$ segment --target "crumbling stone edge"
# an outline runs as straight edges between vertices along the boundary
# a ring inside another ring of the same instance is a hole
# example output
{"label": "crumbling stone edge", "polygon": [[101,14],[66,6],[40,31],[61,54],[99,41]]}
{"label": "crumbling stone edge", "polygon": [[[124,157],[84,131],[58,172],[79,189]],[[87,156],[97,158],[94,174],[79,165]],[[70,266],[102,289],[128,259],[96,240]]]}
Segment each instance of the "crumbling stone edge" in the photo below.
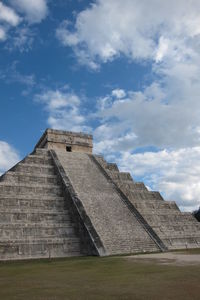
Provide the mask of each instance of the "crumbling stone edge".
{"label": "crumbling stone edge", "polygon": [[136,208],[129,200],[127,197],[117,185],[112,178],[99,162],[97,158],[93,155],[88,154],[89,158],[94,162],[101,172],[113,186],[123,202],[128,207],[131,212],[136,218],[140,223],[151,238],[154,241],[158,248],[159,249],[163,252],[169,250],[153,229],[147,222],[139,212]]}
{"label": "crumbling stone edge", "polygon": [[69,202],[70,200],[70,207],[72,211],[73,216],[76,220],[79,228],[78,229],[80,238],[85,247],[84,247],[86,252],[85,255],[90,255],[105,256],[106,252],[102,242],[99,236],[91,222],[83,206],[81,201],[75,191],[70,181],[70,180],[66,174],[64,169],[61,164],[55,151],[53,150],[49,150],[58,174],[62,183],[64,191],[64,195]]}

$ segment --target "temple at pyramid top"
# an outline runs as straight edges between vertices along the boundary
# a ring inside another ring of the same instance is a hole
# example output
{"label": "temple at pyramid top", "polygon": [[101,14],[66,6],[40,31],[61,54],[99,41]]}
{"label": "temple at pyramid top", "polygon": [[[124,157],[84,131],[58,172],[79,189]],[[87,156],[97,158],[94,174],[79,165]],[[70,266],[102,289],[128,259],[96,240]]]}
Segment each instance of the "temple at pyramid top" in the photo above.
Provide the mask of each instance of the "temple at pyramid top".
{"label": "temple at pyramid top", "polygon": [[92,135],[87,134],[83,133],[78,133],[67,131],[58,130],[52,129],[46,129],[46,130],[36,145],[35,148],[41,148],[52,149],[56,150],[57,149],[61,149],[68,152],[77,152],[88,153],[92,153],[93,143],[92,141],[93,139]]}

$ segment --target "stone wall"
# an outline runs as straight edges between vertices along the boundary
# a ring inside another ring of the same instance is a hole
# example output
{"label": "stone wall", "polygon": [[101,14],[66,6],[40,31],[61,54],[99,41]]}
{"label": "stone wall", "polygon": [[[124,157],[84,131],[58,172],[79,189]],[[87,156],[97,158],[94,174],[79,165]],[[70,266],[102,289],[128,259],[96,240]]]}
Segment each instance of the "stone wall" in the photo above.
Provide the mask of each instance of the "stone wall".
{"label": "stone wall", "polygon": [[39,148],[56,149],[60,149],[64,151],[66,151],[66,147],[71,147],[71,151],[73,152],[77,152],[92,153],[93,144],[92,141],[92,136],[88,134],[80,133],[69,132],[58,130],[51,129],[47,129],[37,144],[35,148]]}

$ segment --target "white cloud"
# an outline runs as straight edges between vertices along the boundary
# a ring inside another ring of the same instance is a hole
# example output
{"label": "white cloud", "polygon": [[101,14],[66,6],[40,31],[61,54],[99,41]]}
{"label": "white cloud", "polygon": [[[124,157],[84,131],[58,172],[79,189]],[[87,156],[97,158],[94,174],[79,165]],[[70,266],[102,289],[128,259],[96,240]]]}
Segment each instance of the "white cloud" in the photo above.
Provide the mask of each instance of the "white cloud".
{"label": "white cloud", "polygon": [[66,45],[72,46],[76,46],[79,42],[78,36],[75,34],[70,32],[67,28],[67,27],[70,23],[67,21],[63,21],[60,25],[60,26],[56,31],[56,35],[59,40],[62,41],[63,45],[68,46]]}
{"label": "white cloud", "polygon": [[0,141],[0,174],[1,174],[10,168],[20,160],[18,152],[10,145],[6,142],[4,141]]}
{"label": "white cloud", "polygon": [[78,54],[77,47],[86,53],[90,57],[90,61],[105,62],[112,60],[122,54],[134,60],[141,60],[145,59],[158,60],[168,51],[166,41],[168,40],[173,41],[175,48],[179,46],[179,42],[188,43],[188,39],[199,37],[200,29],[199,20],[200,8],[200,4],[199,0],[179,0],[175,2],[170,0],[164,2],[155,0],[148,1],[126,0],[122,2],[121,0],[99,0],[89,6],[89,7],[78,14],[73,29],[68,20],[61,24],[57,31],[57,36],[64,45],[73,47]]}
{"label": "white cloud", "polygon": [[29,51],[32,47],[35,35],[34,31],[29,28],[30,27],[22,26],[24,27],[17,28],[15,31],[15,35],[10,37],[8,40],[6,47],[8,49],[11,51],[18,49],[20,52],[25,52]]}
{"label": "white cloud", "polygon": [[122,89],[116,89],[112,91],[112,96],[113,96],[119,99],[122,98],[124,98],[126,95],[125,91]]}
{"label": "white cloud", "polygon": [[30,88],[34,86],[35,84],[35,78],[34,74],[28,74],[30,75],[20,73],[17,68],[18,62],[16,61],[14,61],[8,68],[0,71],[0,79],[3,79],[5,83],[9,84],[15,82],[19,83],[26,86]]}
{"label": "white cloud", "polygon": [[[98,63],[110,61],[122,54],[135,61],[144,61],[148,59],[152,64],[155,81],[138,91],[129,91],[127,96],[121,94],[117,99],[113,100],[113,96],[118,96],[115,89],[112,94],[101,98],[98,104],[100,111],[96,114],[102,119],[101,121],[112,132],[108,139],[109,145],[114,137],[118,139],[132,133],[137,137],[132,143],[132,147],[153,145],[160,148],[171,147],[183,147],[199,145],[199,133],[200,123],[199,119],[200,107],[199,103],[200,85],[200,27],[199,23],[200,11],[200,4],[198,0],[159,1],[155,0],[147,1],[126,0],[122,2],[121,0],[98,0],[77,15],[74,26],[68,22],[63,22],[57,32],[57,36],[63,44],[73,47],[75,54],[82,50],[82,64],[94,64],[98,69]],[[117,134],[113,131],[120,123],[119,130]],[[86,54],[88,59],[83,59]],[[77,58],[81,62],[80,57]]]}
{"label": "white cloud", "polygon": [[85,124],[87,123],[86,118],[81,112],[81,102],[78,96],[72,92],[66,92],[64,88],[59,90],[48,90],[40,94],[36,95],[36,100],[44,105],[48,113],[48,119],[47,121],[49,126],[53,128],[66,130],[79,131],[90,131],[91,129]]}
{"label": "white cloud", "polygon": [[192,210],[197,209],[200,205],[200,182],[199,178],[200,170],[200,147],[194,147],[192,148],[185,148],[178,150],[164,150],[157,152],[151,152],[132,154],[125,151],[117,161],[122,170],[131,171],[134,177],[141,178],[144,180],[147,185],[154,189],[161,191],[167,200],[175,200],[182,210]]}
{"label": "white cloud", "polygon": [[[27,51],[31,48],[33,41],[34,34],[32,29],[31,31],[29,26],[35,23],[39,23],[47,16],[48,12],[47,1],[45,0],[36,0],[32,1],[26,0],[8,0],[10,6],[5,5],[0,0],[0,41],[7,41],[6,45],[6,49],[12,50],[17,48],[20,52]],[[11,31],[11,27],[15,27],[15,29]]]}
{"label": "white cloud", "polygon": [[39,99],[45,103],[46,103],[47,107],[49,111],[53,111],[55,109],[61,109],[65,107],[68,107],[79,106],[80,102],[80,100],[75,94],[71,93],[66,93],[58,90],[54,91],[50,90],[44,93],[39,96]]}
{"label": "white cloud", "polygon": [[169,43],[168,39],[165,38],[161,36],[159,40],[159,42],[155,57],[156,62],[158,62],[162,61],[164,56],[166,55],[164,54],[167,54],[169,47],[168,43]]}
{"label": "white cloud", "polygon": [[0,27],[0,40],[4,41],[6,38],[6,32],[4,28]]}
{"label": "white cloud", "polygon": [[102,154],[100,153],[105,153],[107,157],[113,154],[116,154],[116,152],[124,151],[132,149],[134,142],[137,138],[137,136],[132,132],[124,133],[124,135],[118,134],[119,131],[120,133],[120,124],[116,124],[110,127],[106,125],[102,125],[98,127],[97,128],[94,132],[95,142],[94,147],[94,151],[97,153]]}
{"label": "white cloud", "polygon": [[13,9],[5,5],[0,1],[0,41],[5,41],[7,38],[7,32],[9,28],[10,27],[19,25],[19,24],[21,21],[21,19],[16,13]]}
{"label": "white cloud", "polygon": [[19,23],[21,19],[20,18],[13,9],[5,5],[1,2],[0,3],[0,22],[2,22],[2,21],[7,23],[12,26],[17,26]]}
{"label": "white cloud", "polygon": [[[200,113],[199,97],[200,89],[200,84],[194,83],[185,87],[181,91],[182,84],[174,79],[174,92],[171,88],[169,99],[167,88],[163,88],[159,83],[153,83],[142,92],[128,91],[126,98],[115,99],[113,102],[112,93],[99,100],[97,116],[102,124],[95,132],[99,141],[104,141],[105,151],[108,147],[107,140],[109,145],[113,144],[112,151],[127,149],[127,143],[123,143],[123,138],[133,133],[134,137],[129,144],[129,150],[139,147],[155,146],[159,148],[179,148],[199,145],[200,141],[200,121],[199,117]],[[116,141],[121,139],[121,147]],[[190,96],[191,91],[193,96],[191,100]],[[105,128],[100,131],[101,126]]]}
{"label": "white cloud", "polygon": [[14,8],[18,10],[19,12],[24,14],[25,16],[25,17],[29,23],[38,23],[40,22],[47,16],[48,12],[47,1],[45,0],[36,0],[32,1],[26,0],[10,0],[10,2]]}

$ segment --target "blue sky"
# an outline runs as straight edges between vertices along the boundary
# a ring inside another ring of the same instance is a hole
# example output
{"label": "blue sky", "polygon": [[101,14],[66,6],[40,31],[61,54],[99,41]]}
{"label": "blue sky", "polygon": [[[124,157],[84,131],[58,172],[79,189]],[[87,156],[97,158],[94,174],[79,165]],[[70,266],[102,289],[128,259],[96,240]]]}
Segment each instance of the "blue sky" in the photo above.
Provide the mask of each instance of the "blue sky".
{"label": "blue sky", "polygon": [[200,205],[200,106],[199,102],[200,86],[200,2],[196,0],[159,1],[155,0],[103,0],[95,1],[73,0],[59,1],[45,0],[8,0],[0,2],[0,88],[1,92],[0,105],[0,173],[2,173],[32,150],[36,142],[47,127],[77,131],[85,131],[93,134],[95,152],[103,154],[108,160],[117,162],[122,170],[130,171],[135,180],[143,181],[151,189],[159,190],[167,199],[176,201],[182,210],[194,210]]}

